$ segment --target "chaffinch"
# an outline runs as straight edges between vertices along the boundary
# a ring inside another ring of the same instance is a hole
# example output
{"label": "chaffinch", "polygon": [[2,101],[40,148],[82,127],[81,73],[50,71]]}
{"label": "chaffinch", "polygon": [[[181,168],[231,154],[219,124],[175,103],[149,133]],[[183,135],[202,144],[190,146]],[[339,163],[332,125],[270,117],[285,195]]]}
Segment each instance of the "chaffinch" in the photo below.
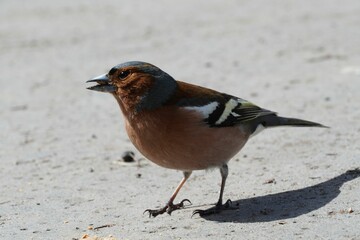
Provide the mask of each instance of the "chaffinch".
{"label": "chaffinch", "polygon": [[180,189],[194,170],[200,170],[219,167],[222,179],[219,198],[215,206],[206,210],[195,210],[193,214],[205,215],[217,213],[224,209],[230,208],[230,199],[223,205],[223,195],[226,179],[228,175],[228,161],[241,150],[249,138],[265,128],[281,126],[326,127],[318,123],[292,118],[280,117],[274,112],[259,107],[243,99],[203,87],[175,80],[168,74],[152,64],[138,61],[132,61],[116,65],[106,74],[99,76],[88,81],[98,83],[88,89],[97,91],[111,93],[117,101],[124,116],[127,134],[134,145],[146,158],[163,167],[182,171],[184,176],[167,203],[163,208],[153,210],[149,209],[145,210],[151,217],[155,217],[166,212],[169,214],[173,211],[183,207],[185,202],[190,200],[186,199],[177,204],[172,203]]}

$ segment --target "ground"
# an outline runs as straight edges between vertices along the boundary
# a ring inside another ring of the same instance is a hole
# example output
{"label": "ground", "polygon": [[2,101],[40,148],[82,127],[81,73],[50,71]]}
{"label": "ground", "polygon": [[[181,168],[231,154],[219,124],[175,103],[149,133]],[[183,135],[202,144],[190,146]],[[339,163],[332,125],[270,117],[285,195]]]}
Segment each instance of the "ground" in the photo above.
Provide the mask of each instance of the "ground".
{"label": "ground", "polygon": [[[0,239],[82,239],[162,239],[360,239],[360,172],[354,169],[360,167],[360,43],[360,2],[356,0],[283,1],[279,0],[182,1],[177,3],[163,0],[150,1],[80,0],[47,1],[43,0],[23,1],[5,1],[1,2],[0,15],[0,120]],[[142,211],[164,205],[182,176],[181,172],[161,168],[144,159],[128,140],[119,108],[112,96],[86,90],[86,80],[106,72],[114,65],[130,60],[139,60],[153,63],[177,79],[219,90],[248,100],[283,116],[296,117],[318,122],[331,127],[330,129],[281,128],[266,130],[250,140],[245,147],[229,164],[229,176],[224,197],[231,200],[238,209],[209,217],[192,216],[192,210],[209,208],[217,201],[220,179],[219,170],[195,172],[179,194],[177,201],[187,197],[193,203],[185,209],[151,219]],[[136,164],[122,163],[121,156],[124,151],[135,151]]]}

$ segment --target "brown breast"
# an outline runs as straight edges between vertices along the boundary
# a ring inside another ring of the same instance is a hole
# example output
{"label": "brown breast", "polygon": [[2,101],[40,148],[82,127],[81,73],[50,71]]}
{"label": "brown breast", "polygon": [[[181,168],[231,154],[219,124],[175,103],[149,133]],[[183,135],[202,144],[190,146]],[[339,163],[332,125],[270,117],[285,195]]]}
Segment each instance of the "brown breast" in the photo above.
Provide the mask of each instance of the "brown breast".
{"label": "brown breast", "polygon": [[250,135],[243,128],[239,127],[211,128],[203,122],[203,118],[197,111],[172,106],[170,107],[163,107],[150,113],[145,111],[135,116],[131,123],[126,118],[126,129],[130,139],[136,147],[146,158],[159,165],[168,168],[182,170],[199,170],[219,166],[228,161],[243,147]]}

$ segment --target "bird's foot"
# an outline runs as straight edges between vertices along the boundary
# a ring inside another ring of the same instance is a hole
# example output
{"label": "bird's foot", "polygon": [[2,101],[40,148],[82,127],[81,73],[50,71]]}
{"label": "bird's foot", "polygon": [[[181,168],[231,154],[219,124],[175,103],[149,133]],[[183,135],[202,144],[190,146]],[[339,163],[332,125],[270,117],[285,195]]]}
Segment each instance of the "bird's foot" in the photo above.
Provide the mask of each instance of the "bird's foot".
{"label": "bird's foot", "polygon": [[171,202],[167,203],[163,208],[157,209],[151,210],[153,209],[147,209],[143,212],[145,213],[147,212],[149,213],[149,217],[155,217],[162,214],[166,212],[170,215],[174,211],[184,207],[184,203],[187,202],[191,204],[190,200],[186,199],[185,199],[180,202],[181,203],[176,204],[174,204]]}
{"label": "bird's foot", "polygon": [[202,217],[205,216],[211,215],[213,214],[217,214],[223,211],[224,210],[233,210],[238,208],[231,206],[232,205],[232,201],[229,199],[225,202],[225,204],[220,203],[222,202],[218,202],[214,207],[204,210],[196,209],[198,210],[193,211],[192,217],[193,216],[197,214]]}

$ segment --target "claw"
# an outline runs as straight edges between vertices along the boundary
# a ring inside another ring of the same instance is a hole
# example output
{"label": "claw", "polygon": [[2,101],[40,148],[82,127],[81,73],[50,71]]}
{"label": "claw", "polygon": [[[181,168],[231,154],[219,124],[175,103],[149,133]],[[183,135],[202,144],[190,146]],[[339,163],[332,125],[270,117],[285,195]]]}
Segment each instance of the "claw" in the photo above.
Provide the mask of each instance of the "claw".
{"label": "claw", "polygon": [[164,213],[168,207],[168,206],[165,207],[157,210],[147,209],[143,212],[144,215],[147,211],[149,214],[149,218],[154,217],[154,218],[159,215]]}
{"label": "claw", "polygon": [[151,209],[146,209],[143,213],[144,215],[147,211],[149,213],[149,217],[155,217],[166,212],[170,215],[174,211],[184,207],[184,203],[187,202],[191,204],[192,204],[190,200],[186,199],[185,199],[180,202],[181,203],[175,204],[174,204],[171,202],[167,203],[165,207],[158,209],[153,210]]}
{"label": "claw", "polygon": [[147,211],[149,214],[149,219],[151,216],[151,210],[150,209],[146,209],[143,213],[144,215]]}
{"label": "claw", "polygon": [[232,201],[229,199],[228,199],[223,206],[226,208],[230,208],[232,204]]}
{"label": "claw", "polygon": [[199,214],[199,216],[203,216],[201,215],[201,211],[204,211],[202,210],[201,210],[197,209],[199,210],[194,210],[191,216],[191,219],[194,215]]}
{"label": "claw", "polygon": [[190,217],[192,217],[197,214],[199,214],[200,217],[206,216],[214,214],[220,213],[222,209],[221,209],[218,207],[214,207],[209,209],[203,210],[199,210],[201,209],[194,210],[192,216]]}
{"label": "claw", "polygon": [[188,199],[184,199],[178,204],[181,204],[181,207],[183,207],[185,202],[187,202],[191,205],[192,205],[191,201]]}
{"label": "claw", "polygon": [[200,217],[206,216],[219,213],[223,210],[236,209],[236,208],[231,207],[232,203],[233,202],[229,199],[223,204],[219,203],[214,206],[214,207],[204,210],[202,210],[198,209],[193,211],[192,217],[197,214],[199,214]]}

